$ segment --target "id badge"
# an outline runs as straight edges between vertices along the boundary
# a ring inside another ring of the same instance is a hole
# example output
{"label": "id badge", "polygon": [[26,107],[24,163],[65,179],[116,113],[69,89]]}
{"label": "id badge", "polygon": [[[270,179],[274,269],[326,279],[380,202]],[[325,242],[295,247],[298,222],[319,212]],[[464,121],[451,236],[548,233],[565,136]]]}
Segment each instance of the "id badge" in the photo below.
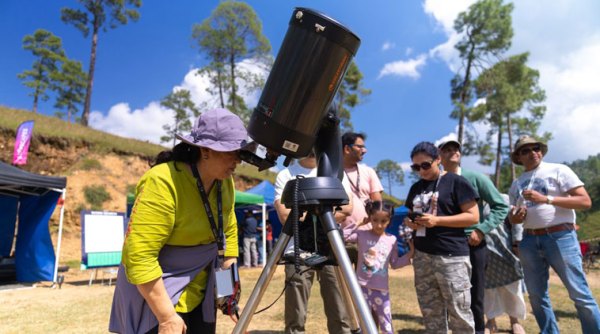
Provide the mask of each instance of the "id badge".
{"label": "id badge", "polygon": [[228,269],[219,269],[215,270],[216,292],[216,297],[218,298],[230,296],[234,293],[234,284],[232,280],[232,272],[230,268]]}
{"label": "id badge", "polygon": [[425,237],[426,235],[426,227],[422,226],[420,226],[416,231],[416,236],[419,237]]}

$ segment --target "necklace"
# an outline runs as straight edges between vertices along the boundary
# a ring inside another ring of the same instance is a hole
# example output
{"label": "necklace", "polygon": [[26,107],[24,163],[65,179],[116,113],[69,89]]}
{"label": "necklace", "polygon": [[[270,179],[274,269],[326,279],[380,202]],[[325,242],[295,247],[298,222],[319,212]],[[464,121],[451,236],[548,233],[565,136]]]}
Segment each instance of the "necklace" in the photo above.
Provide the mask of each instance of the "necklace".
{"label": "necklace", "polygon": [[360,197],[360,193],[359,189],[360,183],[360,174],[358,165],[356,165],[357,178],[356,179],[356,184],[353,183],[349,176],[349,175],[345,169],[344,172],[345,173],[348,180],[352,187],[353,191],[356,195]]}

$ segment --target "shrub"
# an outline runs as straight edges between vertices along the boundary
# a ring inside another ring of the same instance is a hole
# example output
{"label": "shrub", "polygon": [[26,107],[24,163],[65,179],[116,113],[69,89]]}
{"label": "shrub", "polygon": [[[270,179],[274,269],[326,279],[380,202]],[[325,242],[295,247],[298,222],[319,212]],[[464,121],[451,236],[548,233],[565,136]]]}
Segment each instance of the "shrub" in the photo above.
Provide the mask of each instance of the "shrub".
{"label": "shrub", "polygon": [[87,186],[83,188],[85,198],[87,202],[91,205],[91,210],[102,210],[103,203],[111,199],[110,195],[106,189],[103,185],[97,185],[95,186]]}
{"label": "shrub", "polygon": [[87,171],[92,170],[98,170],[102,169],[102,165],[101,164],[98,160],[91,158],[86,158],[82,160],[80,169],[83,170]]}

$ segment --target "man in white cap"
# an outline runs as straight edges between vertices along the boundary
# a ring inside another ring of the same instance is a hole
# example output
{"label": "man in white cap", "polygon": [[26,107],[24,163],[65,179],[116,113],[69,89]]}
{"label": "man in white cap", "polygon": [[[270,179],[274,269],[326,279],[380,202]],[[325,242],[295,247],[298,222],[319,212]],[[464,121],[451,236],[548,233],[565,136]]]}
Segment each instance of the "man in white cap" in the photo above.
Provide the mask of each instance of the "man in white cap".
{"label": "man in white cap", "polygon": [[[441,162],[445,170],[450,173],[454,173],[465,177],[473,187],[479,194],[478,204],[480,215],[479,223],[465,228],[465,232],[468,239],[469,247],[469,255],[472,268],[471,279],[471,309],[474,315],[475,327],[475,333],[479,334],[483,334],[485,330],[484,303],[485,286],[486,246],[485,235],[494,229],[505,220],[508,211],[508,207],[500,194],[488,176],[472,171],[461,168],[460,164],[461,160],[461,146],[459,142],[455,140],[449,140],[437,146],[440,150]],[[490,214],[484,215],[483,210],[486,202],[490,209]]]}
{"label": "man in white cap", "polygon": [[552,307],[548,291],[549,267],[553,268],[567,289],[570,297],[574,302],[581,325],[583,333],[600,333],[600,311],[586,280],[582,265],[582,258],[575,227],[575,210],[583,210],[591,208],[591,200],[580,179],[567,165],[543,162],[548,149],[546,144],[530,136],[520,136],[510,157],[513,163],[524,166],[524,172],[512,185],[509,192],[511,207],[509,218],[512,224],[524,224],[523,238],[519,246],[520,256],[524,271],[526,284],[532,309],[542,333],[560,333]]}

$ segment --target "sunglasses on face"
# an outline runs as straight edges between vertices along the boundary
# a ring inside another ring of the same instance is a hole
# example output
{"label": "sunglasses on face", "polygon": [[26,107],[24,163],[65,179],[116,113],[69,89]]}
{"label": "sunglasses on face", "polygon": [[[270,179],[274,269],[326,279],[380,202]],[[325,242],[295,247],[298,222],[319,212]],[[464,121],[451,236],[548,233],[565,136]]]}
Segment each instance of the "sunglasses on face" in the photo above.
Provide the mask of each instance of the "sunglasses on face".
{"label": "sunglasses on face", "polygon": [[519,155],[523,156],[527,155],[533,151],[534,152],[539,153],[541,150],[541,146],[539,145],[535,145],[537,146],[527,147],[529,148],[524,148],[519,151]]}
{"label": "sunglasses on face", "polygon": [[352,144],[348,146],[352,147],[356,147],[360,150],[366,149],[366,146],[364,145],[356,144]]}
{"label": "sunglasses on face", "polygon": [[429,170],[432,166],[433,161],[429,162],[426,161],[419,164],[414,164],[410,166],[413,171],[418,172],[422,169],[425,170]]}

